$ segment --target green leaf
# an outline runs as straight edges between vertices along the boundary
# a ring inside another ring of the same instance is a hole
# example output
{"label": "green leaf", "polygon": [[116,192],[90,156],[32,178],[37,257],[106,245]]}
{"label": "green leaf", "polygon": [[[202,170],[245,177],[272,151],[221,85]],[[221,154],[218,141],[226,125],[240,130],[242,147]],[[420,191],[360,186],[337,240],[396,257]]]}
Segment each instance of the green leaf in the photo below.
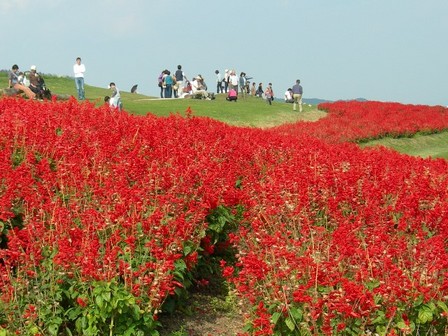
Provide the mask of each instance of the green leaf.
{"label": "green leaf", "polygon": [[294,324],[293,320],[288,317],[288,318],[285,319],[285,323],[290,330],[293,331],[294,331],[295,327],[295,322]]}
{"label": "green leaf", "polygon": [[397,326],[398,328],[404,330],[402,329],[407,329],[408,327],[404,321],[399,321],[397,324]]}
{"label": "green leaf", "polygon": [[182,272],[186,270],[187,268],[187,266],[184,260],[183,259],[179,259],[174,262],[174,263],[176,271]]}
{"label": "green leaf", "polygon": [[58,333],[59,325],[55,324],[50,324],[48,327],[48,331],[50,335],[57,335]]}
{"label": "green leaf", "polygon": [[433,320],[433,313],[430,307],[426,305],[423,305],[420,309],[418,313],[418,318],[421,323],[424,324]]}
{"label": "green leaf", "polygon": [[276,325],[278,321],[281,316],[281,313],[277,312],[276,312],[272,315],[271,320],[271,322],[275,325]]}
{"label": "green leaf", "polygon": [[68,318],[68,319],[72,321],[76,319],[81,313],[81,310],[77,307],[75,308],[71,308],[66,311],[65,314]]}
{"label": "green leaf", "polygon": [[185,242],[183,249],[183,252],[185,256],[189,255],[193,250],[192,246],[190,244],[186,244]]}
{"label": "green leaf", "polygon": [[101,295],[104,300],[104,301],[109,302],[110,302],[111,298],[111,292],[109,291],[105,291],[101,293],[103,294]]}
{"label": "green leaf", "polygon": [[417,307],[421,305],[423,302],[423,297],[421,296],[417,298],[413,303],[413,307]]}
{"label": "green leaf", "polygon": [[102,309],[104,305],[103,301],[103,297],[99,295],[95,297],[95,302],[97,306],[101,309]]}
{"label": "green leaf", "polygon": [[380,285],[380,281],[376,279],[374,279],[374,280],[366,282],[365,285],[370,291],[371,291],[376,288]]}
{"label": "green leaf", "polygon": [[437,307],[438,305],[443,311],[448,313],[448,306],[442,301],[438,301],[437,303]]}
{"label": "green leaf", "polygon": [[290,314],[295,321],[297,323],[301,321],[303,316],[303,314],[300,308],[299,308],[294,307],[290,309]]}

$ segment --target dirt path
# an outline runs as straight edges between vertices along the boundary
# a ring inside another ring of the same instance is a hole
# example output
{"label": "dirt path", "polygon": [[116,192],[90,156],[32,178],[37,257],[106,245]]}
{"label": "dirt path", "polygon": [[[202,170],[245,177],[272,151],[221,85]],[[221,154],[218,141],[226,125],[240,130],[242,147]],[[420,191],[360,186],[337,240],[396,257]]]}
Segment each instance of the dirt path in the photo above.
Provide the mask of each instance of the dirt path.
{"label": "dirt path", "polygon": [[160,318],[163,328],[159,330],[161,336],[234,336],[243,331],[243,320],[240,312],[237,311],[235,302],[228,302],[225,297],[209,293],[205,294],[199,293],[194,293],[183,308],[181,310],[169,315],[161,315]]}

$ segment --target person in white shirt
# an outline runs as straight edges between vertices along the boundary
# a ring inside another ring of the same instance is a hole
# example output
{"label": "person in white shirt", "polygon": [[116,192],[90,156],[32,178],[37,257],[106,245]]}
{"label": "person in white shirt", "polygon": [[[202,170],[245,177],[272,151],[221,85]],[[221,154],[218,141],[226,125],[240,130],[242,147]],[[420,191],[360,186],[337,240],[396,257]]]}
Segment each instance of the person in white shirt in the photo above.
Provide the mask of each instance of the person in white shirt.
{"label": "person in white shirt", "polygon": [[236,89],[235,90],[237,93],[238,91],[238,85],[239,79],[237,75],[236,74],[235,70],[232,70],[229,77],[229,84],[230,88]]}
{"label": "person in white shirt", "polygon": [[74,74],[76,87],[78,94],[78,98],[79,100],[83,100],[85,99],[84,80],[84,74],[86,70],[84,64],[81,63],[81,58],[77,56],[76,62],[73,67]]}
{"label": "person in white shirt", "polygon": [[202,98],[205,99],[210,99],[207,91],[202,88],[202,82],[201,84],[202,78],[200,77],[195,77],[191,82],[192,92],[194,96],[197,95],[202,95]]}
{"label": "person in white shirt", "polygon": [[223,80],[221,75],[219,71],[220,70],[215,70],[216,77],[217,89],[217,94],[222,93],[223,93],[224,89],[223,88]]}
{"label": "person in white shirt", "polygon": [[290,88],[288,88],[287,92],[286,90],[284,97],[285,95],[285,102],[288,103],[293,103],[294,101],[292,93],[292,89]]}
{"label": "person in white shirt", "polygon": [[120,93],[114,82],[109,83],[109,87],[112,91],[112,93],[109,100],[109,104],[110,106],[118,109],[118,111],[121,111],[123,106],[121,99]]}

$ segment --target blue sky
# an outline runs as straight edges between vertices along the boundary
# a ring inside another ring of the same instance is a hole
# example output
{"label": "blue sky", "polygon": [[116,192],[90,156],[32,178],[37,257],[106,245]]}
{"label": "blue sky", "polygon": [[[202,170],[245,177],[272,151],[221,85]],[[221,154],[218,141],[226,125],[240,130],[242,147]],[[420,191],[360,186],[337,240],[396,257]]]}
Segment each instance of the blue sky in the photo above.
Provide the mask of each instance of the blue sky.
{"label": "blue sky", "polygon": [[40,72],[72,76],[72,67],[77,56],[81,56],[86,67],[86,84],[105,87],[113,80],[121,90],[129,91],[133,84],[138,84],[140,94],[158,95],[157,76],[165,67],[173,72],[180,63],[189,78],[201,73],[210,87],[214,87],[215,70],[235,69],[238,73],[244,71],[256,82],[273,83],[275,95],[281,98],[286,89],[294,84],[295,79],[301,79],[305,98],[344,99],[363,98],[374,100],[430,105],[448,105],[448,42],[448,0],[339,0],[233,0],[221,1],[199,0],[76,0],[0,0],[0,19],[2,30],[2,46],[0,56],[0,69],[10,69],[14,63],[25,71],[34,63]]}

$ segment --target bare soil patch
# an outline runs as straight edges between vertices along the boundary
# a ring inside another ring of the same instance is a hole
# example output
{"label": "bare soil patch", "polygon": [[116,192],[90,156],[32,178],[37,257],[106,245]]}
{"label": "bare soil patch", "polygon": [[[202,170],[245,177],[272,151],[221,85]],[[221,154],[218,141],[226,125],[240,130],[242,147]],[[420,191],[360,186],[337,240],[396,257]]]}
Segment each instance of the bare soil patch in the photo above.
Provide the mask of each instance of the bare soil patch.
{"label": "bare soil patch", "polygon": [[183,307],[171,314],[162,314],[159,320],[162,324],[162,328],[159,331],[161,336],[207,336],[211,335],[216,336],[234,336],[243,331],[244,324],[241,311],[239,311],[235,302],[229,302],[226,297],[209,292],[198,292],[192,294]]}

